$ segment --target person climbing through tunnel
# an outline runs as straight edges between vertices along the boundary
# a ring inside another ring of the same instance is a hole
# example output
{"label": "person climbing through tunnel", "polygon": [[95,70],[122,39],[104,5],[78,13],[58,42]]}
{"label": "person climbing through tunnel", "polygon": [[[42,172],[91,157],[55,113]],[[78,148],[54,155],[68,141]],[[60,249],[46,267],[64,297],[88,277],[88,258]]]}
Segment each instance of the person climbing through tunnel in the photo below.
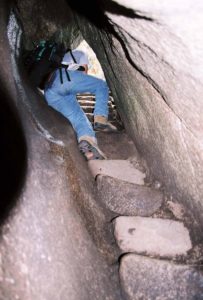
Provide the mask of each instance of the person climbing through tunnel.
{"label": "person climbing through tunnel", "polygon": [[[65,116],[71,123],[76,133],[80,152],[85,156],[86,160],[99,159],[105,159],[106,157],[99,148],[97,142],[95,131],[112,132],[116,132],[117,128],[108,121],[108,108],[109,90],[106,82],[103,80],[87,74],[89,62],[87,54],[80,50],[75,49],[67,52],[63,58],[62,63],[63,65],[67,65],[67,69],[63,68],[61,70],[57,69],[45,85],[44,93],[47,103],[56,110]],[[94,122],[93,127],[78,102],[76,97],[77,93],[84,93],[89,92],[95,95]],[[68,78],[68,80],[61,81],[61,77]],[[68,76],[66,75],[68,70]]]}

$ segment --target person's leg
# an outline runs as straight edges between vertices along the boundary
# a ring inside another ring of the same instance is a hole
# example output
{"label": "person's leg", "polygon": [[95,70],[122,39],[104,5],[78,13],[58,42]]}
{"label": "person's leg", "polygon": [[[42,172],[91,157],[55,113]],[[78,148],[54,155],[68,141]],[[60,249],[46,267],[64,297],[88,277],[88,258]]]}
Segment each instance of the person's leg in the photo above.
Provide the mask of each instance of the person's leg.
{"label": "person's leg", "polygon": [[75,71],[71,72],[70,70],[70,76],[73,83],[72,88],[71,86],[71,91],[77,93],[89,92],[93,94],[95,94],[96,101],[94,111],[94,128],[96,131],[111,132],[116,132],[118,131],[116,127],[110,123],[108,121],[108,106],[109,92],[108,87],[105,81],[78,71]]}
{"label": "person's leg", "polygon": [[78,93],[82,93],[89,92],[92,94],[94,94],[96,99],[94,111],[94,115],[99,115],[103,116],[107,118],[108,116],[108,108],[109,90],[107,85],[106,82],[100,79],[93,76],[91,76],[79,71],[69,71],[70,77],[71,77],[71,81],[74,83],[71,87],[71,92]]}
{"label": "person's leg", "polygon": [[79,141],[82,136],[88,136],[95,137],[95,133],[93,129],[91,124],[78,103],[75,96],[71,94],[64,96],[57,95],[50,90],[46,90],[45,95],[46,99],[49,105],[66,117],[70,122],[74,129],[76,133],[78,141]]}
{"label": "person's leg", "polygon": [[102,151],[98,148],[97,141],[95,137],[95,133],[90,122],[84,113],[76,99],[76,96],[71,94],[64,95],[62,86],[59,86],[55,81],[54,84],[45,90],[45,97],[49,105],[66,117],[71,123],[76,133],[80,151],[84,156],[87,160],[96,159],[102,159],[106,158]]}

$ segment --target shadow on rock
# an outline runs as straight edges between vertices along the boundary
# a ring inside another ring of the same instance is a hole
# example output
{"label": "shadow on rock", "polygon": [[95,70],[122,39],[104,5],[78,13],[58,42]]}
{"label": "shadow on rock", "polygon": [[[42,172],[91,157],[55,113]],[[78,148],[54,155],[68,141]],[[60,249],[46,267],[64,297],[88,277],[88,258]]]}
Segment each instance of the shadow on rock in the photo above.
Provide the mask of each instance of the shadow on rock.
{"label": "shadow on rock", "polygon": [[1,84],[0,91],[1,104],[0,109],[0,134],[1,140],[0,155],[1,177],[0,202],[0,226],[5,221],[9,214],[11,210],[16,204],[17,198],[22,187],[24,181],[26,170],[27,152],[25,139],[21,125],[16,112],[14,108],[9,104],[10,100]]}

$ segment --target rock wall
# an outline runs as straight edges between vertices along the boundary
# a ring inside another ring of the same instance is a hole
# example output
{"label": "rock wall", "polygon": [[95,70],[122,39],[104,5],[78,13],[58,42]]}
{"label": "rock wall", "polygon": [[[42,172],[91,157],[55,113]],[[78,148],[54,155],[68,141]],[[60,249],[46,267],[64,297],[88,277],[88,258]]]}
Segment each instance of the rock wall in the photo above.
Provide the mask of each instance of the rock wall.
{"label": "rock wall", "polygon": [[[67,122],[46,105],[42,96],[30,88],[25,77],[18,67],[18,58],[23,36],[25,44],[29,45],[31,41],[54,36],[59,39],[80,41],[82,34],[95,52],[101,63],[107,80],[112,91],[118,108],[126,127],[147,163],[153,177],[161,181],[167,190],[186,205],[197,219],[193,226],[202,225],[203,166],[202,123],[202,49],[203,45],[201,36],[202,28],[201,14],[203,9],[201,2],[197,1],[195,5],[189,0],[182,2],[167,2],[159,1],[152,5],[150,0],[137,3],[128,0],[119,2],[137,10],[138,15],[128,14],[124,17],[121,11],[111,9],[112,1],[104,1],[111,13],[109,17],[122,28],[122,45],[114,38],[115,47],[113,52],[105,33],[81,17],[72,14],[65,0],[57,1],[57,8],[53,1],[16,1],[15,16],[11,11],[12,1],[2,0],[0,12],[1,62],[0,75],[2,103],[7,103],[8,109],[1,105],[1,113],[4,117],[4,129],[8,121],[14,119],[9,134],[16,128],[16,137],[11,144],[13,152],[12,162],[18,162],[15,166],[15,174],[20,178],[9,197],[6,189],[2,196],[3,210],[9,202],[10,216],[5,220],[1,215],[2,227],[0,249],[0,299],[42,300],[47,299],[79,300],[94,299],[122,299],[118,283],[113,274],[116,267],[109,264],[115,256],[112,251],[111,231],[103,228],[107,221],[107,213],[102,205],[95,201],[94,180],[87,171],[85,163],[76,149],[76,141],[73,131]],[[11,156],[4,148],[3,159],[8,162]],[[153,21],[143,16],[151,17]],[[21,25],[16,20],[17,15]]]}
{"label": "rock wall", "polygon": [[110,245],[111,235],[104,227],[106,216],[100,204],[95,202],[95,193],[94,180],[87,169],[86,164],[77,147],[77,143],[73,130],[68,122],[46,104],[41,93],[33,91],[19,67],[18,61],[22,39],[22,28],[12,10],[12,5],[7,1],[2,1],[0,12],[1,27],[0,32],[1,45],[0,50],[2,58],[0,72],[1,122],[1,130],[3,142],[1,146],[1,162],[3,179],[2,184],[6,184],[1,189],[1,207],[0,216],[1,226],[0,257],[0,300],[6,300],[18,299],[23,300],[45,299],[70,300],[108,299],[113,300],[121,299],[118,282],[114,270],[117,266],[111,266],[108,262],[112,260],[113,252]]}
{"label": "rock wall", "polygon": [[77,46],[82,39],[76,23],[75,23],[73,14],[68,5],[66,0],[61,0],[57,1],[57,6],[55,1],[46,1],[34,0],[31,2],[26,0],[22,1],[17,0],[15,5],[13,5],[14,11],[20,22],[23,32],[22,40],[23,44],[26,48],[33,48],[33,42],[35,43],[42,39],[48,39],[52,38],[58,42],[64,41],[67,47],[73,47]]}
{"label": "rock wall", "polygon": [[[202,225],[203,199],[203,128],[202,124],[203,118],[203,101],[201,100],[203,93],[202,83],[203,79],[202,67],[203,61],[203,40],[201,36],[203,24],[201,17],[203,6],[200,0],[194,4],[191,0],[167,3],[159,0],[156,4],[146,1],[133,2],[128,0],[118,2],[138,11],[140,15],[152,18],[153,20],[126,17],[112,13],[108,15],[113,22],[120,27],[123,33],[123,38],[126,49],[115,39],[115,56],[105,36],[98,32],[94,26],[85,26],[85,21],[78,20],[83,35],[98,56],[126,127],[130,133],[148,165],[153,176],[164,184],[167,191],[173,194],[173,196],[183,202],[194,214],[197,221]],[[131,57],[126,58],[125,52]]]}

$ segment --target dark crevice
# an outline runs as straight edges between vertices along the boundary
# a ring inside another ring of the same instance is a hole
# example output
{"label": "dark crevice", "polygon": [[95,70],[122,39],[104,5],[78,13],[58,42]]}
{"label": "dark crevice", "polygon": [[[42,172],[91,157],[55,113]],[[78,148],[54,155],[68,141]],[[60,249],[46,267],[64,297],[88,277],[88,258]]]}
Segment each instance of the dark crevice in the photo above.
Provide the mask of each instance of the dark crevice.
{"label": "dark crevice", "polygon": [[99,34],[100,38],[100,41],[102,44],[105,55],[106,60],[108,61],[108,65],[109,65],[115,78],[118,79],[113,67],[111,63],[111,61],[107,52],[107,50],[104,43],[103,38],[101,36],[101,32],[99,32],[100,36]]}
{"label": "dark crevice", "polygon": [[106,14],[106,12],[109,12],[113,14],[122,15],[130,18],[137,19],[141,19],[149,21],[152,21],[152,18],[142,15],[140,11],[136,11],[134,10],[121,5],[113,1],[109,0],[87,0],[83,2],[79,0],[67,0],[67,2],[71,9],[77,13],[78,14],[86,18],[89,22],[95,26],[100,30],[102,30],[109,34],[111,34],[114,36],[115,31],[111,23],[111,21]]}
{"label": "dark crevice", "polygon": [[0,87],[1,103],[1,121],[0,132],[1,140],[0,155],[1,177],[0,202],[0,225],[2,225],[9,215],[13,207],[15,207],[17,200],[23,185],[25,179],[27,156],[27,151],[25,139],[21,125],[17,115],[16,111],[10,107],[9,102],[9,98],[5,91]]}
{"label": "dark crevice", "polygon": [[129,9],[110,0],[107,1],[103,0],[89,0],[82,2],[79,0],[67,0],[68,4],[74,12],[80,16],[84,17],[87,21],[93,25],[100,31],[106,34],[107,40],[110,46],[113,53],[115,54],[115,50],[116,50],[115,46],[113,42],[113,37],[119,42],[125,54],[128,61],[133,67],[132,59],[128,50],[125,42],[124,35],[121,28],[109,18],[106,14],[107,11],[112,13],[121,15],[135,19],[140,19],[152,22],[153,20],[152,18],[142,15],[140,11],[136,11],[131,9]]}
{"label": "dark crevice", "polygon": [[134,18],[139,19],[143,19],[149,21],[150,21],[153,19],[149,17],[143,15],[141,11],[137,10],[136,11],[130,8],[128,8],[114,1],[108,0],[101,0],[103,10],[104,10],[107,12],[112,14],[126,16],[126,17],[134,19]]}

